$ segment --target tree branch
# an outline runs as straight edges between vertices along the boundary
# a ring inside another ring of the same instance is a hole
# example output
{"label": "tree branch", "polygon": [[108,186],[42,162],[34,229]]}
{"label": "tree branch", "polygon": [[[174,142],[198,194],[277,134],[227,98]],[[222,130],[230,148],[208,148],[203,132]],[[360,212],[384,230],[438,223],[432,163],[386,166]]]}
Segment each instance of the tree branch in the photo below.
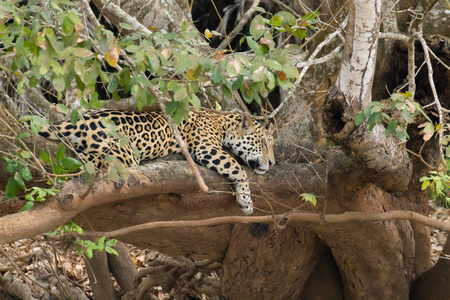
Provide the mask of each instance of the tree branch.
{"label": "tree branch", "polygon": [[[122,187],[118,187],[106,177],[97,180],[89,194],[83,200],[82,195],[90,186],[81,178],[67,181],[57,195],[46,202],[28,211],[14,214],[10,214],[0,218],[0,244],[6,243],[50,231],[65,223],[80,213],[95,206],[145,197],[147,207],[151,206],[155,217],[166,219],[175,219],[182,215],[186,218],[212,217],[240,213],[233,196],[231,186],[222,176],[204,167],[199,167],[200,171],[212,190],[211,194],[199,193],[198,185],[187,162],[183,161],[168,161],[164,162],[154,162],[141,166],[137,170],[129,169],[129,179]],[[282,179],[291,180],[291,185],[297,184],[292,175],[294,173],[299,178],[309,178],[302,183],[304,189],[311,193],[320,194],[322,190],[320,180],[310,166],[299,164],[295,165],[274,166],[267,175],[260,176],[253,172],[248,172],[250,183],[255,182],[271,193],[277,193],[295,201],[289,206],[294,207],[299,200],[297,192],[285,187],[289,185]],[[183,204],[179,201],[166,203],[154,195],[193,195],[189,200]],[[287,212],[285,207],[275,206],[275,213]],[[319,165],[314,167],[320,174],[324,173],[323,166]],[[255,201],[256,207],[264,205],[264,201]],[[190,213],[186,213],[186,205],[191,207]],[[335,171],[340,172],[341,165],[336,167]],[[215,200],[205,201],[205,197]],[[255,194],[255,200],[261,199]],[[146,216],[151,219],[151,214]]]}
{"label": "tree branch", "polygon": [[425,226],[444,231],[450,232],[450,224],[444,221],[440,221],[411,211],[405,211],[396,210],[382,213],[358,212],[347,212],[340,214],[330,214],[322,216],[314,213],[292,212],[286,214],[259,216],[230,216],[191,221],[160,221],[147,223],[128,227],[108,232],[92,231],[85,231],[83,236],[77,233],[72,233],[72,235],[82,237],[99,237],[114,238],[151,229],[162,228],[178,228],[182,229],[186,228],[215,226],[233,224],[253,224],[257,223],[270,224],[276,223],[281,228],[290,225],[299,225],[302,223],[318,223],[318,226],[326,226],[337,223],[350,222],[373,222],[397,220],[408,220]]}

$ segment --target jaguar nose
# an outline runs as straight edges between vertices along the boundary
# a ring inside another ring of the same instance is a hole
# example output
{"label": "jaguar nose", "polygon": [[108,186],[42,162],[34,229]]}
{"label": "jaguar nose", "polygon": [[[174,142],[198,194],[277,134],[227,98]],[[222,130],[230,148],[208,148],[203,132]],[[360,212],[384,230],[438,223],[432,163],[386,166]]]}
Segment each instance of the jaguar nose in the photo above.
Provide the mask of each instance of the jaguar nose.
{"label": "jaguar nose", "polygon": [[258,169],[260,166],[260,165],[259,161],[255,160],[249,160],[248,163],[249,167],[254,170]]}

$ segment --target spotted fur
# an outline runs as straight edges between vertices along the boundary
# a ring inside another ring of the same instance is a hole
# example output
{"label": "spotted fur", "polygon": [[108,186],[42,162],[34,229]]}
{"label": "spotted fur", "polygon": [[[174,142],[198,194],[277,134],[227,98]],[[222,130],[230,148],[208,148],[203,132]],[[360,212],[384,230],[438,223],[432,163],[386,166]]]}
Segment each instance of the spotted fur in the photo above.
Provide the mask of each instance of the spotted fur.
{"label": "spotted fur", "polygon": [[[69,140],[86,161],[92,161],[99,167],[108,155],[114,156],[128,166],[137,166],[141,160],[154,159],[180,152],[179,147],[164,115],[160,112],[139,112],[112,110],[108,109],[88,112],[74,127],[69,121],[42,128],[39,134],[44,137],[55,140],[63,136]],[[238,114],[219,115],[215,117],[190,112],[189,122],[184,121],[178,127],[181,134],[193,159],[199,164],[217,172],[226,177],[235,184],[235,190],[238,204],[245,214],[252,214],[253,208],[247,175],[245,171],[235,158],[226,151],[224,147],[240,158],[252,169],[259,174],[263,174],[275,163],[273,153],[273,138],[257,121],[244,118]],[[115,123],[119,137],[110,135],[101,118],[109,119]],[[122,147],[118,146],[120,137],[128,137],[129,143]],[[134,146],[138,149],[141,155],[140,160],[135,156]]]}

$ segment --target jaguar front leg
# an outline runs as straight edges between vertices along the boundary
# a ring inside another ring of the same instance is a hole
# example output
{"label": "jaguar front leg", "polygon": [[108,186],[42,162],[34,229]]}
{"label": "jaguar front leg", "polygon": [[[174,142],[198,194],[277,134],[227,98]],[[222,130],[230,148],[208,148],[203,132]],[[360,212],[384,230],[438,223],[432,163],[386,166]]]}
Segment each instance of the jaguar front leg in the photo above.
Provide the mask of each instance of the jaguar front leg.
{"label": "jaguar front leg", "polygon": [[253,214],[253,203],[250,195],[250,191],[247,174],[240,164],[231,156],[225,151],[223,149],[214,147],[209,149],[203,145],[191,150],[191,154],[194,160],[195,160],[200,164],[226,177],[234,183],[234,187],[236,194],[236,200],[240,208],[244,214],[249,215]]}

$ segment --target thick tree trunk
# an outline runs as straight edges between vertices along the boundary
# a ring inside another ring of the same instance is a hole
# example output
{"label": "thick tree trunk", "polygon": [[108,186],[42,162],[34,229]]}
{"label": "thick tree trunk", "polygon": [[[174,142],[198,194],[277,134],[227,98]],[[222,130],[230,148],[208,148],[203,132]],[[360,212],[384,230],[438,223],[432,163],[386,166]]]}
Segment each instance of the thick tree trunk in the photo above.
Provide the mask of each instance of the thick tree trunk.
{"label": "thick tree trunk", "polygon": [[[122,240],[143,247],[155,249],[171,255],[183,255],[216,260],[223,263],[222,281],[224,294],[231,299],[337,299],[407,299],[412,278],[427,269],[429,262],[429,243],[428,230],[421,225],[412,224],[407,221],[350,222],[345,224],[327,224],[325,218],[322,224],[289,225],[285,228],[270,224],[253,224],[225,225],[191,228],[159,228],[118,236]],[[316,212],[341,213],[348,211],[377,212],[405,209],[427,214],[427,194],[420,191],[417,183],[424,171],[417,160],[411,161],[405,150],[386,138],[381,127],[371,133],[353,126],[354,113],[370,101],[377,41],[380,1],[354,1],[348,35],[364,28],[360,22],[372,22],[369,32],[370,36],[363,35],[363,42],[372,41],[372,47],[358,48],[358,41],[346,47],[343,67],[337,86],[344,96],[323,101],[323,96],[334,83],[333,69],[329,67],[314,67],[315,75],[307,73],[301,88],[318,92],[313,95],[297,90],[295,96],[287,100],[285,107],[277,116],[279,124],[286,124],[298,116],[309,103],[317,101],[318,106],[307,111],[278,134],[277,161],[291,162],[277,165],[265,176],[249,175],[257,208],[276,213],[286,213],[292,210],[314,211],[310,208],[299,207],[302,203],[299,194],[306,192],[315,194],[319,201]],[[97,231],[108,231],[152,221],[177,220],[196,220],[239,213],[228,183],[215,173],[201,168],[201,172],[213,192],[207,194],[199,193],[197,184],[186,162],[173,161],[152,163],[131,171],[129,180],[122,188],[105,179],[100,179],[84,200],[80,197],[89,187],[81,180],[70,180],[53,201],[25,213],[0,218],[0,243],[48,231],[74,217],[77,224],[90,226]],[[139,9],[134,15],[146,26],[158,26],[152,21],[160,21],[159,28],[178,30],[183,19],[182,11],[176,8],[173,19],[167,17],[164,1],[152,1],[141,7],[131,2],[123,3],[122,8],[128,11]],[[10,151],[10,144],[0,143],[0,151]],[[0,126],[0,134],[14,135],[6,128]],[[4,187],[7,173],[0,172],[0,181]],[[418,290],[425,278],[415,281],[414,288]],[[105,7],[105,13],[116,18],[109,10],[113,3]],[[329,136],[342,148],[336,147],[328,141]],[[42,140],[38,139],[37,149],[44,148]],[[130,281],[125,278],[123,286],[131,286]],[[0,117],[6,116],[0,105]],[[365,10],[362,15],[353,9]],[[349,78],[358,72],[359,78]],[[330,78],[321,85],[323,78]],[[358,5],[373,5],[364,8]],[[175,1],[167,1],[173,6]]]}
{"label": "thick tree trunk", "polygon": [[448,237],[447,240],[438,262],[431,268],[422,274],[413,282],[411,290],[411,300],[430,300],[447,299],[450,294],[450,261],[449,257],[450,253],[450,240]]}

